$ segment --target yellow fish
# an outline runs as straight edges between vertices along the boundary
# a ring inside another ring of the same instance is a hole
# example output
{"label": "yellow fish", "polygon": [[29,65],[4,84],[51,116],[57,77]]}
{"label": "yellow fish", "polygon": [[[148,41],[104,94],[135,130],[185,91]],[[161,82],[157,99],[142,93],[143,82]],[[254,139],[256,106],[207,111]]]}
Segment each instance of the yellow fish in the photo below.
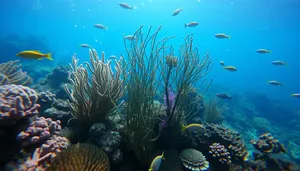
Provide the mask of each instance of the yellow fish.
{"label": "yellow fish", "polygon": [[233,66],[227,66],[225,67],[224,68],[224,69],[230,71],[234,72],[238,70]]}
{"label": "yellow fish", "polygon": [[18,56],[28,59],[32,59],[41,60],[44,58],[46,58],[50,60],[53,60],[52,56],[51,58],[51,53],[44,54],[39,51],[33,50],[29,50],[27,51],[23,51],[15,55]]}
{"label": "yellow fish", "polygon": [[158,171],[161,165],[161,161],[162,163],[164,153],[161,154],[163,155],[159,155],[155,157],[151,163],[150,167],[148,171]]}
{"label": "yellow fish", "polygon": [[186,126],[183,126],[182,131],[184,131],[188,129],[194,130],[196,129],[203,128],[201,129],[205,128],[203,125],[199,124],[192,123],[194,124],[190,124]]}

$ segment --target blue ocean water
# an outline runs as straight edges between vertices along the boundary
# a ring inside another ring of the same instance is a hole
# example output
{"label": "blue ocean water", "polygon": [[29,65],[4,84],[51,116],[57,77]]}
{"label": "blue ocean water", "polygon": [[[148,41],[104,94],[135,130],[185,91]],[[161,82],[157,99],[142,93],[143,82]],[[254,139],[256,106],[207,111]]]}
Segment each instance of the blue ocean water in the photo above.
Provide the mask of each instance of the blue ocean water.
{"label": "blue ocean water", "polygon": [[[162,25],[161,37],[174,35],[177,37],[169,42],[175,47],[183,43],[183,37],[189,33],[195,34],[195,42],[203,53],[209,49],[215,65],[210,75],[214,79],[214,83],[239,91],[255,90],[279,99],[283,99],[299,108],[299,99],[290,98],[290,94],[299,92],[300,82],[299,55],[298,51],[300,35],[300,2],[296,0],[262,0],[258,1],[242,0],[147,0],[129,0],[125,2],[133,6],[134,10],[126,10],[121,8],[116,0],[68,0],[64,1],[58,0],[47,1],[43,0],[14,0],[10,1],[1,1],[1,13],[0,17],[2,24],[0,38],[12,34],[23,36],[31,35],[44,38],[49,49],[53,53],[54,63],[69,63],[74,52],[83,60],[87,60],[87,50],[78,46],[85,43],[100,51],[105,51],[107,55],[118,55],[124,52],[123,34],[132,34],[141,24],[146,28],[152,25],[154,29]],[[225,71],[219,65],[220,60],[224,61],[226,65],[232,65],[238,68],[238,72],[233,73]],[[213,36],[217,33],[225,33],[231,36],[230,40],[219,40]],[[274,66],[269,63],[274,60],[282,60],[288,62],[288,66]],[[282,88],[265,84],[269,80],[277,80],[284,84]],[[199,26],[192,28],[184,28],[184,24],[192,21],[199,21]],[[271,54],[259,54],[254,51],[259,48],[271,49]],[[98,23],[108,26],[108,30],[99,30],[92,26]],[[179,7],[184,10],[177,16],[171,16],[172,12]],[[16,58],[13,54],[18,52],[10,52],[7,56],[2,53],[1,58]],[[33,41],[31,49],[40,48]],[[49,65],[50,61],[43,61]]]}

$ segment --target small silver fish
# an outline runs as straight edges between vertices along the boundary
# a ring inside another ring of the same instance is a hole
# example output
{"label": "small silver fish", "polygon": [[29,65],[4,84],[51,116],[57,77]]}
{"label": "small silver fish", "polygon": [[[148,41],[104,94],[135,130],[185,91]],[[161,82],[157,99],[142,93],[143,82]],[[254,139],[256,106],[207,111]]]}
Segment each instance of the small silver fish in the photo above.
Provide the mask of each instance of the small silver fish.
{"label": "small silver fish", "polygon": [[224,61],[220,61],[220,65],[222,66],[226,66],[225,65]]}
{"label": "small silver fish", "polygon": [[116,59],[118,57],[114,55],[112,55],[108,57],[111,59]]}
{"label": "small silver fish", "polygon": [[217,33],[219,34],[215,34],[215,37],[221,39],[225,39],[223,38],[230,39],[230,36],[227,35],[223,33]]}
{"label": "small silver fish", "polygon": [[268,81],[267,83],[271,85],[282,86],[283,86],[280,82],[276,81]]}
{"label": "small silver fish", "polygon": [[177,9],[172,13],[172,16],[175,16],[179,14],[183,9],[181,8]]}
{"label": "small silver fish", "polygon": [[295,97],[300,98],[300,93],[295,93],[290,95],[293,97]]}
{"label": "small silver fish", "polygon": [[103,29],[107,30],[108,27],[101,24],[95,24],[94,27],[98,29]]}
{"label": "small silver fish", "polygon": [[256,52],[262,54],[271,53],[271,51],[266,49],[257,49]]}
{"label": "small silver fish", "polygon": [[185,24],[185,27],[194,27],[198,25],[199,23],[194,21],[192,22],[191,22],[187,24]]}
{"label": "small silver fish", "polygon": [[276,65],[289,65],[285,62],[281,61],[277,60],[278,61],[272,61],[271,64]]}
{"label": "small silver fish", "polygon": [[91,46],[87,44],[81,44],[80,47],[86,48],[90,48]]}
{"label": "small silver fish", "polygon": [[132,35],[128,35],[124,37],[126,40],[134,40],[136,38]]}
{"label": "small silver fish", "polygon": [[126,3],[121,3],[119,4],[122,8],[126,9],[130,9],[131,10],[133,8]]}

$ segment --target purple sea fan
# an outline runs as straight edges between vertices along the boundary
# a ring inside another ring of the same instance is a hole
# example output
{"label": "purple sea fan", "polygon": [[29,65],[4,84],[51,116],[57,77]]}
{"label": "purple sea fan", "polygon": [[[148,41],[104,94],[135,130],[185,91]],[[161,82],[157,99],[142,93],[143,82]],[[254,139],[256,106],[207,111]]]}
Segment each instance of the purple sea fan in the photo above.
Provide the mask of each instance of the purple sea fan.
{"label": "purple sea fan", "polygon": [[169,107],[172,108],[173,108],[175,101],[176,96],[174,92],[168,87],[167,92],[168,90],[168,99],[165,93],[164,96],[164,105],[167,106],[167,98],[169,102]]}

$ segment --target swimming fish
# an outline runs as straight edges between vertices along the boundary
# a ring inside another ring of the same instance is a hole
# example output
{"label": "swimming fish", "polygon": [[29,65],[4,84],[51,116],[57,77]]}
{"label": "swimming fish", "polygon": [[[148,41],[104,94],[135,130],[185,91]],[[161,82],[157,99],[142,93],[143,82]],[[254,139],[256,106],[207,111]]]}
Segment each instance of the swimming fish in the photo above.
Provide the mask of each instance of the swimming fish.
{"label": "swimming fish", "polygon": [[224,68],[224,69],[230,71],[234,72],[238,70],[233,66],[227,66],[225,67]]}
{"label": "swimming fish", "polygon": [[257,49],[256,52],[262,54],[271,53],[271,51],[266,49]]}
{"label": "swimming fish", "polygon": [[98,29],[103,29],[107,30],[108,28],[108,27],[101,24],[95,24],[94,27]]}
{"label": "swimming fish", "polygon": [[197,124],[193,123],[186,126],[183,126],[182,129],[182,131],[188,130],[192,130],[202,128],[204,128],[204,126],[200,124]]}
{"label": "swimming fish", "polygon": [[134,40],[136,38],[132,35],[128,35],[124,37],[126,40]]}
{"label": "swimming fish", "polygon": [[116,59],[118,57],[114,55],[112,55],[108,57],[111,59]]}
{"label": "swimming fish", "polygon": [[199,23],[194,21],[187,24],[184,24],[186,28],[187,27],[194,27],[198,25]]}
{"label": "swimming fish", "polygon": [[273,85],[279,86],[283,86],[280,82],[276,81],[269,81],[266,83]]}
{"label": "swimming fish", "polygon": [[175,16],[179,14],[183,9],[181,8],[177,9],[172,13],[172,16]]}
{"label": "swimming fish", "polygon": [[295,97],[300,98],[300,93],[295,93],[290,95],[293,97]]}
{"label": "swimming fish", "polygon": [[130,9],[131,10],[133,8],[126,3],[121,3],[119,4],[122,8],[126,9]]}
{"label": "swimming fish", "polygon": [[223,33],[219,33],[214,35],[216,36],[214,37],[221,39],[225,39],[223,38],[229,39],[230,37],[230,36]]}
{"label": "swimming fish", "polygon": [[222,99],[227,99],[231,100],[233,98],[231,97],[227,94],[223,93],[220,94],[216,94],[216,96]]}
{"label": "swimming fish", "polygon": [[91,46],[87,44],[81,44],[80,47],[87,48],[91,48]]}
{"label": "swimming fish", "polygon": [[53,60],[52,56],[51,58],[51,53],[44,54],[39,51],[35,50],[30,50],[26,51],[23,51],[15,55],[18,56],[29,59],[43,60],[41,59],[46,58],[50,60]]}
{"label": "swimming fish", "polygon": [[163,155],[159,155],[155,157],[151,163],[150,168],[149,167],[148,171],[158,171],[161,165],[161,161],[162,163],[164,153],[161,154]]}
{"label": "swimming fish", "polygon": [[287,63],[282,61],[276,60],[277,61],[272,61],[271,64],[276,65],[289,65]]}
{"label": "swimming fish", "polygon": [[222,66],[226,66],[225,65],[224,61],[220,61],[220,65]]}

